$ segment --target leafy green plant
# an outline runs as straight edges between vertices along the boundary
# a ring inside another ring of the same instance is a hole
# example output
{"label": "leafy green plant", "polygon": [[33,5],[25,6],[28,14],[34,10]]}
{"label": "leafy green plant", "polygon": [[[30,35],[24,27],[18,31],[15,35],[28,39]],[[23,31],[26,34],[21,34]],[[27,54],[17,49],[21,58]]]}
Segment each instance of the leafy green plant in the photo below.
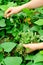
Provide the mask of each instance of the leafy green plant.
{"label": "leafy green plant", "polygon": [[15,43],[9,42],[4,42],[6,43],[2,43],[1,46],[4,50],[4,51],[9,53],[10,51],[11,53],[12,49],[17,45]]}
{"label": "leafy green plant", "polygon": [[3,60],[6,65],[14,65],[12,64],[20,65],[22,61],[23,60],[19,57],[8,57]]}
{"label": "leafy green plant", "polygon": [[0,0],[0,65],[43,65],[43,61],[42,63],[43,59],[43,50],[39,51],[41,50],[31,53],[32,54],[25,53],[27,52],[31,49],[27,49],[23,48],[23,44],[34,43],[43,42],[43,7],[32,10],[27,9],[27,8],[22,10],[20,13],[11,15],[9,18],[5,18],[4,16],[4,12],[10,7],[18,6],[27,2],[29,1],[27,0],[22,0],[24,1],[21,0],[17,1],[19,0],[14,1],[16,0]]}

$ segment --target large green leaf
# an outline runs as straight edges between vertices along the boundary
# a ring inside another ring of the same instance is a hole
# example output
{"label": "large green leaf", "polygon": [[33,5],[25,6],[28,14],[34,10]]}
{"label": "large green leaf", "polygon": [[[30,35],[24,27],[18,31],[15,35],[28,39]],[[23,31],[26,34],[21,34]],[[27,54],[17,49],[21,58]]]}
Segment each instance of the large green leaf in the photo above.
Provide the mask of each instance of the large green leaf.
{"label": "large green leaf", "polygon": [[39,31],[40,27],[38,26],[34,26],[30,29],[33,31]]}
{"label": "large green leaf", "polygon": [[10,42],[4,42],[6,43],[2,43],[1,46],[4,50],[6,52],[11,52],[12,50],[16,45],[16,43]]}
{"label": "large green leaf", "polygon": [[43,25],[43,19],[40,19],[35,22],[34,23],[38,25]]}
{"label": "large green leaf", "polygon": [[5,65],[20,65],[22,61],[21,57],[8,57],[4,59],[4,61]]}
{"label": "large green leaf", "polygon": [[29,62],[25,65],[43,65],[43,62],[33,63],[34,62]]}
{"label": "large green leaf", "polygon": [[34,63],[31,65],[43,65],[43,62],[38,62],[40,63]]}
{"label": "large green leaf", "polygon": [[43,30],[39,30],[39,34],[43,36]]}
{"label": "large green leaf", "polygon": [[36,11],[37,11],[42,14],[43,14],[43,7],[39,7],[41,8],[37,8]]}
{"label": "large green leaf", "polygon": [[39,53],[35,55],[34,58],[34,63],[38,62],[42,62],[43,60],[43,54]]}
{"label": "large green leaf", "polygon": [[2,19],[0,21],[0,27],[5,27],[6,26],[5,21],[6,20]]}
{"label": "large green leaf", "polygon": [[7,5],[0,5],[0,9],[3,11],[4,11],[8,8]]}

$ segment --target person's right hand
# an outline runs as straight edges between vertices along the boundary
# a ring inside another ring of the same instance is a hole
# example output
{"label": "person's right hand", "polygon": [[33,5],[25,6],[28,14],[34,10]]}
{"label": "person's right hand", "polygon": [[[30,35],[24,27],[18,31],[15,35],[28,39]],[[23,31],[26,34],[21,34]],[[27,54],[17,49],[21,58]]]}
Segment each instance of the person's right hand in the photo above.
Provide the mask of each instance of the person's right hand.
{"label": "person's right hand", "polygon": [[39,49],[39,44],[34,43],[32,44],[23,44],[23,47],[31,49],[26,53],[30,53],[34,51]]}
{"label": "person's right hand", "polygon": [[19,12],[20,10],[21,12],[21,7],[19,6],[17,7],[11,7],[6,10],[4,16],[6,18],[10,17],[12,14],[15,14]]}

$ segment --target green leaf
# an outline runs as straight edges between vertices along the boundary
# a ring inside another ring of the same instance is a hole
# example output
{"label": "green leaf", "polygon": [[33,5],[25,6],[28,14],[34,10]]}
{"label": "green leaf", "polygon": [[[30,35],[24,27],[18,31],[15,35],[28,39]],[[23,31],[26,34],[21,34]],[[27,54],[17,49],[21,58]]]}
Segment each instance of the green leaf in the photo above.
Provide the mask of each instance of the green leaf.
{"label": "green leaf", "polygon": [[0,17],[3,17],[4,15],[3,11],[0,11]]}
{"label": "green leaf", "polygon": [[43,62],[38,62],[40,63],[34,63],[31,65],[43,65]]}
{"label": "green leaf", "polygon": [[42,40],[43,42],[43,36],[40,36],[40,40]]}
{"label": "green leaf", "polygon": [[0,45],[0,52],[4,51],[3,50],[3,49]]}
{"label": "green leaf", "polygon": [[12,2],[8,2],[7,7],[12,7],[17,6],[17,3]]}
{"label": "green leaf", "polygon": [[3,53],[0,53],[0,63],[3,59]]}
{"label": "green leaf", "polygon": [[25,65],[32,65],[34,63],[31,62],[29,62]]}
{"label": "green leaf", "polygon": [[30,29],[33,31],[39,31],[40,27],[39,29],[39,26],[34,26]]}
{"label": "green leaf", "polygon": [[20,65],[22,61],[21,57],[8,57],[3,60],[6,65]]}
{"label": "green leaf", "polygon": [[7,10],[8,9],[7,5],[0,5],[0,9],[3,11]]}
{"label": "green leaf", "polygon": [[43,50],[42,51],[41,49],[40,54],[43,54]]}
{"label": "green leaf", "polygon": [[33,56],[35,55],[27,55],[25,58],[25,60],[33,60]]}
{"label": "green leaf", "polygon": [[1,62],[0,64],[1,65]]}
{"label": "green leaf", "polygon": [[0,11],[0,18],[1,20],[4,16],[4,13],[1,9]]}
{"label": "green leaf", "polygon": [[43,54],[38,53],[34,56],[33,60],[34,58],[34,63],[38,62],[42,62],[43,60]]}
{"label": "green leaf", "polygon": [[6,5],[0,5],[0,9],[3,11],[7,10],[10,6],[11,7],[17,6],[17,4],[12,2],[8,2],[8,4]]}
{"label": "green leaf", "polygon": [[5,21],[6,20],[2,19],[0,21],[0,27],[5,27],[6,26]]}
{"label": "green leaf", "polygon": [[12,50],[16,45],[16,43],[10,42],[4,42],[6,43],[2,43],[1,46],[4,50],[6,52],[11,52]]}
{"label": "green leaf", "polygon": [[41,8],[37,8],[36,11],[37,11],[42,14],[43,14],[43,7],[39,7]]}
{"label": "green leaf", "polygon": [[39,34],[43,36],[43,30],[39,30]]}
{"label": "green leaf", "polygon": [[34,23],[41,26],[42,24],[43,26],[43,19],[40,19],[35,22]]}
{"label": "green leaf", "polygon": [[27,16],[29,16],[33,14],[33,10],[28,10],[30,9],[27,8],[23,9],[23,12],[27,14]]}
{"label": "green leaf", "polygon": [[3,0],[0,0],[0,4],[2,1]]}

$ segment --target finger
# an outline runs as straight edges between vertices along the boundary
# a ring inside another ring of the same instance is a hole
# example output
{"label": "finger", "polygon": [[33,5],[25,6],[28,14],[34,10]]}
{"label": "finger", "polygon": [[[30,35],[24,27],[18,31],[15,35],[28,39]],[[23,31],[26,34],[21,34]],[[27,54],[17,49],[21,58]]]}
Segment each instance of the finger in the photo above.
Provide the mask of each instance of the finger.
{"label": "finger", "polygon": [[12,12],[11,12],[7,14],[7,17],[9,17],[14,13]]}
{"label": "finger", "polygon": [[8,11],[11,11],[11,8],[9,8],[5,11],[5,14],[10,12]]}
{"label": "finger", "polygon": [[29,48],[29,44],[23,44],[23,47],[28,48]]}
{"label": "finger", "polygon": [[6,9],[4,16],[6,17],[8,13],[12,12],[11,11],[10,7],[7,11]]}

